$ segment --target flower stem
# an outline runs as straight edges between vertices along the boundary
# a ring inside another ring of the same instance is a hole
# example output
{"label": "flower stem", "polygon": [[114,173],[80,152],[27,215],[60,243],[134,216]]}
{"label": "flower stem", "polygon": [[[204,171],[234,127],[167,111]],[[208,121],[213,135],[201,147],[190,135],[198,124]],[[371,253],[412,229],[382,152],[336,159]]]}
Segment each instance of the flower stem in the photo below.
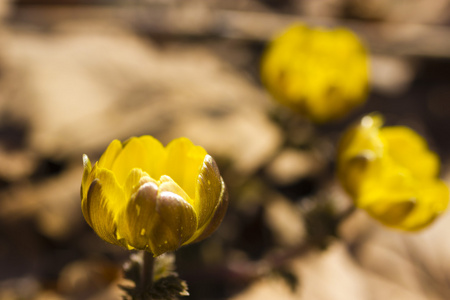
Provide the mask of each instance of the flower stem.
{"label": "flower stem", "polygon": [[153,278],[154,258],[151,252],[143,251],[143,264],[141,278],[141,284],[142,292],[146,292],[150,291],[151,288],[153,283]]}
{"label": "flower stem", "polygon": [[356,211],[356,207],[355,205],[351,205],[351,206],[340,214],[337,218],[337,225],[341,224],[342,223],[352,215]]}

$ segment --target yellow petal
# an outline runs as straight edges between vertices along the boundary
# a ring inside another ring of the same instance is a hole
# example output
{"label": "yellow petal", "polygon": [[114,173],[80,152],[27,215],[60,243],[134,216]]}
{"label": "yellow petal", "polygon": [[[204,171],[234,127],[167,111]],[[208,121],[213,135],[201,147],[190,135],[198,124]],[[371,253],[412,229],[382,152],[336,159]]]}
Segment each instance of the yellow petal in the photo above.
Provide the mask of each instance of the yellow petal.
{"label": "yellow petal", "polygon": [[440,215],[444,212],[447,207],[449,200],[449,190],[445,183],[440,180],[435,180],[433,181],[418,183],[418,199],[416,207],[412,213],[397,227],[400,229],[414,231],[422,229],[430,224]]}
{"label": "yellow petal", "polygon": [[157,209],[157,214],[150,230],[150,236],[153,246],[153,254],[156,256],[169,251],[173,251],[177,249],[187,240],[193,235],[197,226],[197,219],[193,208],[182,198],[180,196],[170,192],[161,192],[158,196]]}
{"label": "yellow petal", "polygon": [[427,226],[446,209],[449,199],[449,194],[447,186],[440,180],[429,180],[425,181],[414,177],[407,171],[401,172],[405,169],[401,166],[390,165],[386,164],[378,173],[365,177],[360,190],[355,200],[355,204],[359,207],[366,210],[371,216],[386,225],[395,228],[408,231],[419,230]]}
{"label": "yellow petal", "polygon": [[118,235],[126,241],[128,248],[140,249],[141,250],[153,251],[152,245],[149,237],[151,225],[155,218],[158,188],[157,184],[154,182],[146,182],[140,186],[137,192],[133,194],[127,205],[126,209],[121,214],[121,216],[118,222]]}
{"label": "yellow petal", "polygon": [[114,162],[117,157],[121,151],[122,149],[122,143],[118,140],[113,140],[109,145],[98,161],[98,166],[101,168],[111,169]]}
{"label": "yellow petal", "polygon": [[[123,187],[123,191],[125,196],[125,200],[121,208],[118,208],[117,213],[118,217],[116,218],[118,226],[117,233],[117,239],[123,239],[129,249],[144,249],[149,243],[145,236],[138,240],[135,235],[135,231],[139,229],[134,224],[138,218],[146,218],[151,219],[154,209],[150,205],[142,206],[142,203],[139,203],[142,197],[136,199],[138,191],[144,184],[151,183],[150,187],[155,186],[155,191],[158,189],[158,183],[153,179],[149,177],[147,173],[138,168],[134,168],[129,173]],[[146,189],[144,194],[149,199],[149,193],[152,189]],[[155,192],[153,202],[156,206],[156,192]],[[135,219],[129,220],[130,216]]]}
{"label": "yellow petal", "polygon": [[370,151],[372,152],[371,156],[382,156],[385,147],[379,135],[379,128],[382,124],[383,120],[379,115],[369,115],[362,118],[361,122],[347,131],[346,131],[340,141],[338,149],[338,158],[340,162],[343,162],[361,154]]}
{"label": "yellow petal", "polygon": [[389,176],[385,174],[379,174],[375,177],[365,178],[357,195],[355,205],[365,210],[374,218],[388,226],[399,228],[403,221],[407,219],[420,203],[421,199],[418,199],[413,179],[402,174],[393,172]]}
{"label": "yellow petal", "polygon": [[83,214],[86,220],[97,234],[101,238],[109,243],[121,246],[125,246],[122,242],[116,239],[116,225],[114,221],[114,212],[110,209],[108,197],[105,194],[103,186],[99,179],[95,179],[90,185],[85,202],[85,209],[83,209]]}
{"label": "yellow petal", "polygon": [[187,243],[196,242],[201,240],[207,237],[215,231],[221,222],[224,216],[228,206],[228,196],[226,187],[220,175],[216,164],[212,157],[208,155],[206,155],[197,183],[196,192],[196,197],[194,205],[196,211],[198,215],[198,228],[195,234]]}
{"label": "yellow petal", "polygon": [[116,177],[117,181],[120,185],[124,185],[126,179],[130,172],[134,168],[142,168],[142,166],[146,165],[148,160],[150,159],[147,154],[144,146],[140,139],[135,137],[132,137],[124,143],[122,151],[118,154],[115,160],[112,165],[111,170]]}
{"label": "yellow petal", "polygon": [[160,179],[160,183],[159,188],[161,193],[162,191],[169,192],[170,192],[178,195],[191,205],[193,205],[193,201],[187,194],[173,179],[166,175],[162,175]]}
{"label": "yellow petal", "polygon": [[96,172],[93,174],[98,181],[101,185],[102,189],[102,194],[105,199],[106,208],[114,215],[114,220],[117,224],[117,220],[120,213],[127,205],[127,197],[125,194],[124,190],[118,183],[114,175],[110,170],[98,168]]}
{"label": "yellow petal", "polygon": [[198,215],[199,221],[199,227],[202,227],[211,217],[223,193],[223,183],[216,164],[212,157],[208,155],[206,155],[199,175],[197,179],[196,194],[196,200],[194,204],[195,209]]}
{"label": "yellow petal", "polygon": [[[92,183],[95,179],[95,175],[96,175],[98,169],[97,166],[97,162],[92,168],[91,166],[91,171],[84,174],[83,175],[83,179],[81,189],[82,193],[82,197],[81,206],[82,212],[88,224],[92,227],[92,221],[91,223],[90,213],[87,204],[87,197],[89,189]],[[88,168],[84,168],[86,172]],[[86,164],[86,167],[88,167],[89,164]],[[87,163],[86,159],[83,161]]]}
{"label": "yellow petal", "polygon": [[149,229],[149,237],[151,241],[153,254],[157,256],[168,251],[172,251],[178,248],[193,235],[197,227],[197,218],[193,207],[180,196],[168,191],[161,191],[160,189],[157,199],[156,213]]}
{"label": "yellow petal", "polygon": [[222,192],[220,195],[219,200],[210,218],[203,227],[199,228],[193,237],[187,242],[185,244],[191,243],[198,242],[206,238],[211,235],[215,231],[216,231],[223,219],[227,210],[228,204],[228,192],[226,188],[225,184],[222,179]]}
{"label": "yellow petal", "polygon": [[404,168],[389,163],[389,160],[383,160],[377,160],[377,164],[371,164],[371,170],[367,173],[364,174],[360,184],[355,204],[359,207],[365,209],[376,206],[379,203],[383,208],[386,203],[396,204],[408,201],[417,198],[415,185],[417,181],[406,172],[402,172]]}
{"label": "yellow petal", "polygon": [[89,175],[92,169],[92,166],[90,161],[87,155],[85,154],[83,154],[83,166],[84,168],[82,177],[82,181],[80,190],[81,198],[82,199],[87,197],[87,194],[90,183],[88,180]]}
{"label": "yellow petal", "polygon": [[139,138],[143,145],[145,153],[145,157],[149,159],[143,160],[141,168],[151,177],[155,179],[159,179],[164,173],[164,167],[166,160],[167,155],[165,150],[162,144],[156,139],[151,136],[143,136]]}
{"label": "yellow petal", "polygon": [[150,177],[147,173],[140,169],[136,168],[133,168],[129,173],[123,187],[124,192],[127,199],[130,199],[144,183],[151,182],[157,184],[157,181]]}
{"label": "yellow petal", "polygon": [[195,193],[197,178],[197,174],[199,174],[204,159],[207,153],[201,146],[195,146],[188,138],[178,138],[169,143],[166,148],[167,155],[167,159],[165,167],[165,175],[167,175],[175,181],[189,196],[191,198],[195,198]]}
{"label": "yellow petal", "polygon": [[411,129],[403,126],[396,126],[394,127],[385,127],[380,130],[380,135],[385,141],[387,154],[391,156],[395,161],[405,167],[417,178],[426,179],[436,177],[439,171],[439,160],[436,154],[428,150],[428,145],[424,138],[423,138]]}
{"label": "yellow petal", "polygon": [[407,218],[416,206],[416,199],[404,199],[404,200],[392,202],[382,200],[377,202],[366,208],[366,211],[374,218],[378,220],[384,224],[388,226],[395,227]]}
{"label": "yellow petal", "polygon": [[350,158],[346,161],[344,161],[338,169],[338,175],[341,182],[346,191],[353,197],[357,196],[359,192],[360,187],[366,176],[368,170],[377,158],[375,154],[372,151],[369,150],[361,152],[357,155]]}
{"label": "yellow petal", "polygon": [[338,164],[338,176],[343,186],[352,197],[356,197],[361,184],[365,179],[366,176],[379,176],[380,168],[384,168],[385,162],[379,162],[384,156],[385,146],[379,136],[379,128],[382,124],[383,120],[381,116],[375,114],[366,116],[362,119],[360,123],[346,131],[339,143],[338,150],[338,156],[337,160]]}

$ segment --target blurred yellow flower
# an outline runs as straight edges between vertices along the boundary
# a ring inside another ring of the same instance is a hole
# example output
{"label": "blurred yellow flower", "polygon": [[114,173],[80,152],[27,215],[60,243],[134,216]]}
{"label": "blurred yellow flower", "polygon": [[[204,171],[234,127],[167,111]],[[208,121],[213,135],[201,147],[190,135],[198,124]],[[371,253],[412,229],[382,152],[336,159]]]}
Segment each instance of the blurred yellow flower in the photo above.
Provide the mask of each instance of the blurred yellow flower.
{"label": "blurred yellow flower", "polygon": [[325,122],[341,118],[347,114],[350,110],[364,102],[368,92],[368,55],[366,49],[356,35],[344,28],[329,30],[318,28],[310,28],[306,26],[297,24],[290,27],[270,43],[262,57],[261,66],[261,74],[262,82],[276,100],[316,122]]}
{"label": "blurred yellow flower", "polygon": [[338,152],[338,175],[341,183],[354,200],[356,206],[365,210],[374,218],[386,225],[394,228],[413,231],[421,229],[427,226],[446,209],[449,199],[449,190],[445,183],[438,178],[440,164],[438,156],[429,150],[427,143],[423,138],[410,128],[401,126],[383,127],[383,118],[379,115],[369,115],[362,118],[359,124],[351,128],[345,133],[340,142]]}
{"label": "blurred yellow flower", "polygon": [[222,221],[228,205],[227,191],[215,162],[202,147],[193,145],[187,138],[175,139],[164,148],[160,142],[151,136],[133,137],[123,143],[115,139],[108,147],[99,160],[93,167],[85,154],[83,157],[84,171],[81,184],[82,212],[87,222],[102,239],[110,243],[132,249],[146,250],[156,256],[166,252],[175,250],[181,246],[202,240],[214,232]]}

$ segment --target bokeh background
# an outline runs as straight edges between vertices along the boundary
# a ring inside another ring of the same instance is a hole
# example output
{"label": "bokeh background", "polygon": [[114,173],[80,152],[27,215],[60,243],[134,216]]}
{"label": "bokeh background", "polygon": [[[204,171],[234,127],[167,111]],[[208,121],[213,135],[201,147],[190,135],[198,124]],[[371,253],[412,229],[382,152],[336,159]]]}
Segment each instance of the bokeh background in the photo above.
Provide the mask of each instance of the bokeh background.
{"label": "bokeh background", "polygon": [[[388,229],[372,220],[363,211],[357,211],[336,227],[325,226],[325,237],[320,236],[322,225],[330,223],[330,214],[344,210],[352,204],[335,180],[335,145],[343,130],[365,113],[378,111],[384,114],[388,125],[401,124],[410,126],[424,136],[442,159],[442,176],[449,183],[450,116],[450,0],[228,0],[191,1],[175,0],[1,0],[0,8],[0,299],[120,299],[121,267],[130,252],[104,242],[88,227],[81,214],[79,192],[84,152],[95,162],[112,139],[149,134],[166,143],[179,136],[186,136],[206,149],[216,160],[230,192],[230,208],[219,230],[209,239],[176,252],[178,273],[188,282],[191,299],[304,299],[313,300],[450,299],[450,218],[447,213],[429,228],[414,235]],[[371,66],[371,88],[367,103],[341,121],[319,126],[310,123],[276,104],[260,83],[259,64],[265,45],[278,32],[294,22],[302,22],[314,26],[344,26],[353,30],[369,47]],[[318,246],[302,247],[312,225],[321,240]],[[310,213],[318,207],[322,202],[324,209]]]}

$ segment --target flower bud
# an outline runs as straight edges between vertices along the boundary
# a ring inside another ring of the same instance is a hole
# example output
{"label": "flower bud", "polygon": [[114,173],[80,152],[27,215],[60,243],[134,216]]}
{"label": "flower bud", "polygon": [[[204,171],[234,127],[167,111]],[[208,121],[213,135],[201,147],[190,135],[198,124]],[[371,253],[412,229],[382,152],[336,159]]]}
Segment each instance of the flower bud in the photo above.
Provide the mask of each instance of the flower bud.
{"label": "flower bud", "polygon": [[93,168],[87,156],[83,155],[84,170],[81,187],[81,205],[83,214],[87,222],[102,239],[110,243],[131,249],[147,250],[157,256],[166,252],[175,250],[180,247],[206,238],[218,228],[225,214],[228,203],[227,191],[216,164],[203,148],[194,145],[186,138],[175,139],[165,147],[151,136],[134,137],[123,143],[114,139]]}

